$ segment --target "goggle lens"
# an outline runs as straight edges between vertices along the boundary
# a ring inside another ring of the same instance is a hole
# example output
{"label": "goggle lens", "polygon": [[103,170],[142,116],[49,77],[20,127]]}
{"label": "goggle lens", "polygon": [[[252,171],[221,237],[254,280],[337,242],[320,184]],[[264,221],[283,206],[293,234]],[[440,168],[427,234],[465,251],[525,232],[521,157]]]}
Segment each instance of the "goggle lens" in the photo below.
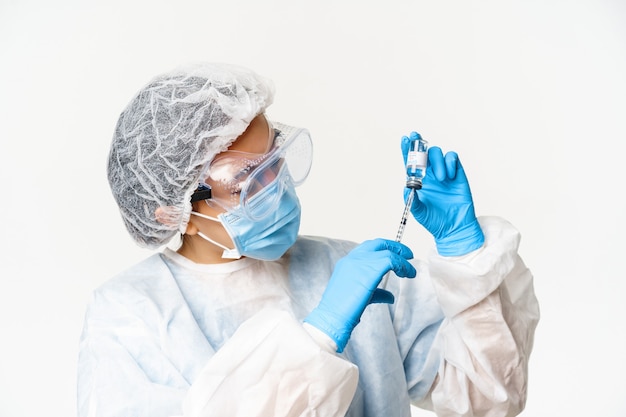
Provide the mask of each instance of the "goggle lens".
{"label": "goggle lens", "polygon": [[[276,207],[284,190],[285,185],[290,182],[295,186],[302,184],[310,172],[312,161],[312,141],[307,130],[276,123],[273,124],[275,134],[273,146],[269,152],[264,154],[255,154],[236,151],[225,151],[218,155],[210,164],[205,182],[202,186],[211,188],[211,199],[205,201],[210,205],[216,204],[227,210],[231,210],[241,204],[245,215],[254,219],[263,218],[272,208]],[[272,188],[264,200],[265,213],[260,213],[254,208],[261,205],[255,203],[255,196],[275,182],[278,187]],[[269,205],[267,199],[276,200]]]}

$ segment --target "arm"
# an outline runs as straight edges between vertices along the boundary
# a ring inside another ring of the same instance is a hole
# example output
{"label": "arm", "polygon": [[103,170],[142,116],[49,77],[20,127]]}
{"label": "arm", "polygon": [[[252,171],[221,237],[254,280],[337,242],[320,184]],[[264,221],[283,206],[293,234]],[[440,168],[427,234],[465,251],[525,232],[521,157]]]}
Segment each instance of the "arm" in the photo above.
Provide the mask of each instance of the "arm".
{"label": "arm", "polygon": [[355,365],[336,356],[334,352],[335,346],[327,337],[313,328],[308,329],[287,313],[275,310],[264,310],[242,324],[238,330],[205,366],[189,391],[183,405],[184,417],[198,417],[237,416],[256,417],[269,416],[292,417],[308,415],[318,415],[340,417],[344,416],[355,392],[358,379],[358,371]]}
{"label": "arm", "polygon": [[304,415],[315,412],[330,416],[343,416],[351,402],[358,378],[358,371],[354,365],[336,356],[334,343],[315,329],[306,327],[285,312],[270,310],[262,311],[243,324],[220,350],[214,353],[197,327],[195,321],[174,290],[147,294],[135,290],[142,285],[133,281],[133,285],[111,286],[96,292],[87,312],[80,348],[78,392],[79,416],[113,417],[130,415],[148,417],[261,416],[272,415],[286,417]]}
{"label": "arm", "polygon": [[480,223],[485,235],[485,247],[465,255],[451,258],[434,254],[430,260],[430,275],[440,304],[446,317],[439,330],[433,348],[441,358],[438,374],[428,397],[417,405],[434,410],[438,416],[515,416],[523,410],[526,398],[528,362],[533,343],[534,331],[539,318],[539,311],[532,284],[532,276],[517,253],[519,234],[509,223],[497,218],[484,218]]}
{"label": "arm", "polygon": [[[456,153],[450,152],[444,156],[440,148],[429,148],[429,164],[423,186],[411,208],[412,215],[434,236],[438,254],[431,257],[429,270],[438,301],[445,315],[431,352],[440,357],[440,369],[428,397],[419,405],[435,410],[439,416],[514,416],[520,413],[525,404],[528,360],[539,315],[532,285],[532,276],[518,255],[519,234],[510,224],[498,219],[484,219],[480,224],[474,213],[474,205],[466,175]],[[404,137],[402,141],[403,154],[406,160],[408,138]]]}

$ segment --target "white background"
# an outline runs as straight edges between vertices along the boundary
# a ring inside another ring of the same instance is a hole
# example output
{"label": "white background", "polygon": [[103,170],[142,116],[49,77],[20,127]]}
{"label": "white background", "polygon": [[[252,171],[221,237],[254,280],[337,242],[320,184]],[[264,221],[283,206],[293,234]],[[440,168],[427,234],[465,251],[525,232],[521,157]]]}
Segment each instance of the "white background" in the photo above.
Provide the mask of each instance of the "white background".
{"label": "white background", "polygon": [[[542,313],[531,362],[528,404],[523,416],[588,416],[623,417],[626,413],[626,375],[625,224],[623,142],[626,135],[626,2],[617,0],[443,1],[339,1],[323,0],[121,1],[95,2],[0,0],[0,214],[4,228],[0,290],[0,416],[75,416],[75,382],[77,347],[86,301],[94,287],[150,253],[135,246],[126,233],[106,183],[105,162],[116,118],[134,93],[154,75],[185,62],[205,60],[243,64],[275,80],[277,95],[269,117],[311,129],[315,146],[314,170],[299,193],[304,206],[302,232],[361,241],[375,236],[394,238],[402,208],[403,172],[398,140],[415,129],[434,145],[459,152],[470,179],[478,215],[503,215],[522,231],[521,255],[534,272]],[[416,223],[410,223],[405,236],[419,258],[425,256],[433,242]]]}

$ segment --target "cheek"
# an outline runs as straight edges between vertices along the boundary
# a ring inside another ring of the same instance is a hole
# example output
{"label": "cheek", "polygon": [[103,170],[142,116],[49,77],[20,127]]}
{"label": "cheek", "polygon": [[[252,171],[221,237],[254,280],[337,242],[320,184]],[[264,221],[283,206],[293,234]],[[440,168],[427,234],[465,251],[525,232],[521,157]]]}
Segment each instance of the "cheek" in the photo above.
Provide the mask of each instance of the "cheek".
{"label": "cheek", "polygon": [[271,167],[268,167],[257,173],[252,180],[249,190],[249,194],[252,196],[262,190],[271,183],[278,177],[280,170],[283,164],[283,160],[279,159],[278,161],[274,163]]}
{"label": "cheek", "polygon": [[210,236],[222,244],[230,248],[234,248],[234,244],[231,239],[226,230],[221,223],[214,223],[209,230]]}
{"label": "cheek", "polygon": [[211,200],[204,200],[199,203],[200,207],[194,207],[194,210],[198,210],[202,213],[210,216],[215,217],[224,212],[223,208],[216,204],[211,202]]}

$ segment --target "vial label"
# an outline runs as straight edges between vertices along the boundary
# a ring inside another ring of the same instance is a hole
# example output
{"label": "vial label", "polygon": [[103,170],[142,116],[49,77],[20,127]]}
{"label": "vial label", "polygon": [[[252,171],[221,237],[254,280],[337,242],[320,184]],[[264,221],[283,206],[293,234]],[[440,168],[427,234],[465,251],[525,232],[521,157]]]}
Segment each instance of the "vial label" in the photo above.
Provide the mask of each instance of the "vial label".
{"label": "vial label", "polygon": [[420,167],[426,166],[427,162],[427,152],[409,152],[407,158],[407,166],[422,166]]}

